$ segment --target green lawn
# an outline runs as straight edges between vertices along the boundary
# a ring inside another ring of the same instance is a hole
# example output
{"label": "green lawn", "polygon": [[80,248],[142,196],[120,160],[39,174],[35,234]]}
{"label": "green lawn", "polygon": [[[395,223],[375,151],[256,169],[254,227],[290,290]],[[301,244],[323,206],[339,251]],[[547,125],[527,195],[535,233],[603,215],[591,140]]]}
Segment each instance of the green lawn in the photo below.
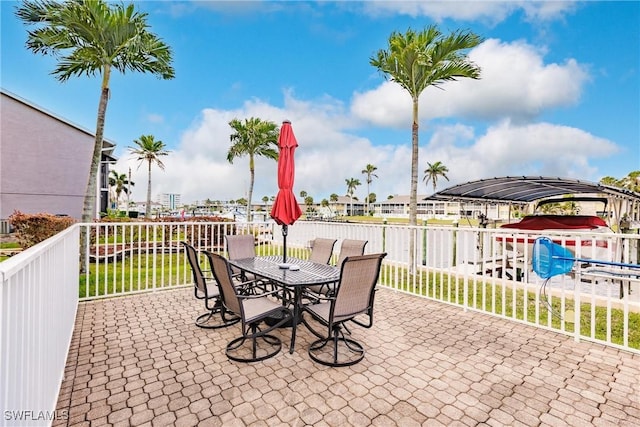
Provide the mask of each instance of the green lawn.
{"label": "green lawn", "polygon": [[[0,243],[0,250],[5,250],[18,249],[20,248],[20,244],[16,242],[4,242]],[[1,254],[0,255],[0,262],[1,262],[11,257],[3,253]]]}
{"label": "green lawn", "polygon": [[[155,287],[169,287],[192,283],[191,270],[183,253],[166,253],[154,255],[141,255],[104,265],[91,264],[88,283],[84,274],[80,276],[79,297],[86,297],[88,288],[88,296],[95,296],[132,291],[140,291]],[[517,290],[487,283],[475,283],[468,281],[467,286],[468,305],[472,308],[498,314],[535,325],[537,316],[539,324],[559,330],[563,327],[561,315],[554,315],[542,304],[536,304],[536,290],[528,291],[525,298],[524,290]],[[443,273],[423,272],[420,277],[412,278],[406,271],[401,269],[392,274],[383,270],[380,279],[382,284],[420,295],[459,305],[463,304],[465,280]],[[623,311],[619,309],[611,309],[611,341],[617,344],[623,345]],[[629,347],[640,350],[640,313],[629,313]],[[595,337],[606,341],[607,307],[595,306]],[[590,336],[592,303],[583,303],[580,308],[581,314],[582,335]],[[573,300],[565,297],[565,306],[561,307],[561,298],[554,297],[550,300],[555,313],[571,311],[575,309]],[[256,248],[258,255],[273,253],[268,245],[261,245]],[[568,316],[564,324],[564,330],[570,333],[574,331],[574,325]],[[392,283],[398,277],[402,278],[399,285]],[[421,283],[425,285],[414,287],[413,283]]]}
{"label": "green lawn", "polygon": [[[499,285],[477,283],[474,293],[474,285],[470,280],[467,285],[468,305],[472,308],[502,315],[529,323],[535,324],[536,314],[539,319],[538,323],[560,330],[562,326],[562,320],[563,312],[575,311],[574,300],[569,298],[565,298],[565,306],[561,307],[561,299],[557,297],[551,298],[551,305],[555,314],[550,313],[546,305],[536,305],[536,291],[528,291],[524,299],[524,290],[514,290],[509,287],[504,289]],[[416,278],[414,282],[428,284],[414,289],[413,278],[405,280],[399,287],[399,289],[451,303],[462,305],[464,297],[464,279],[456,280],[453,276],[437,273],[422,273],[422,277]],[[592,307],[595,311],[595,338],[606,341],[607,307],[593,306],[589,303],[580,304],[581,332],[582,336],[590,336],[592,324]],[[623,345],[623,330],[624,314],[622,309],[611,309],[611,341],[616,344]],[[640,313],[629,312],[629,346],[636,349],[640,349]],[[570,333],[574,332],[573,317],[565,317],[564,330]]]}

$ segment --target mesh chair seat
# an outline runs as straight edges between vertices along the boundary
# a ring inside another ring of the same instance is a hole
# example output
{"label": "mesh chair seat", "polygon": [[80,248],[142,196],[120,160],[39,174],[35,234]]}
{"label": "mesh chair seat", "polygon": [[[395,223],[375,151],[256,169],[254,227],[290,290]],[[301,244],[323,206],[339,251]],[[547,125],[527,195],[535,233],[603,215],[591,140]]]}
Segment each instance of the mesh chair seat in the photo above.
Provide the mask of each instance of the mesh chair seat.
{"label": "mesh chair seat", "polygon": [[211,298],[212,297],[218,298],[219,296],[219,291],[218,287],[216,283],[210,280],[206,282],[206,290],[205,292],[199,291],[201,290],[196,287],[195,286],[196,296],[197,298],[201,299],[207,297]]}

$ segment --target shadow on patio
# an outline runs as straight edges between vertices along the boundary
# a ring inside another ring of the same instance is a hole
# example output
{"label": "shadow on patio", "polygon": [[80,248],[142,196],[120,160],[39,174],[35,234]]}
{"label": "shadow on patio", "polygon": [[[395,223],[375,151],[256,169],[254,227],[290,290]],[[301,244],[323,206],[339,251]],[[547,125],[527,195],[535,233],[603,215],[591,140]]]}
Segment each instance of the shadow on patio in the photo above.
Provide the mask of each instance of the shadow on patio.
{"label": "shadow on patio", "polygon": [[283,338],[283,351],[272,359],[247,365],[228,361],[223,350],[228,341],[239,334],[239,324],[222,330],[204,330],[193,325],[196,314],[202,311],[201,301],[194,300],[191,288],[79,303],[76,324],[57,410],[68,411],[69,420],[56,420],[53,425],[331,425],[478,425],[640,425],[640,356],[587,342],[577,343],[564,335],[384,289],[377,292],[373,329],[351,328],[354,336],[365,344],[365,360],[348,368],[328,368],[312,363],[306,350],[314,335],[301,326],[293,355],[288,353],[289,329],[276,332]]}

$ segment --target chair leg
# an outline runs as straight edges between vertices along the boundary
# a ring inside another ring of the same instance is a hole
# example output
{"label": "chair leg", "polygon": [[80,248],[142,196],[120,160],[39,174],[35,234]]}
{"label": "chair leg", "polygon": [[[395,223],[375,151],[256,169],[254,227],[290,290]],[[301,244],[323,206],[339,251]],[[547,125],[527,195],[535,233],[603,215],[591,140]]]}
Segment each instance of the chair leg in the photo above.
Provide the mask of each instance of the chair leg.
{"label": "chair leg", "polygon": [[[238,317],[227,317],[227,312],[218,300],[211,309],[206,313],[202,314],[196,318],[195,325],[201,328],[208,329],[215,329],[224,328],[235,324],[239,322],[240,318]],[[220,314],[221,320],[214,323],[209,323],[216,314]]]}
{"label": "chair leg", "polygon": [[[316,362],[326,366],[339,367],[353,365],[361,361],[364,357],[364,349],[362,345],[354,340],[345,336],[340,326],[336,325],[332,330],[331,336],[316,341],[311,344],[308,351],[310,358]],[[329,348],[324,348],[329,344]]]}
{"label": "chair leg", "polygon": [[[273,335],[260,333],[257,322],[250,325],[250,334],[248,330],[244,332],[242,336],[231,341],[227,344],[226,351],[227,357],[232,360],[243,363],[247,363],[261,361],[272,357],[280,352],[282,345],[281,340],[277,337]],[[261,346],[260,343],[266,343],[268,346]],[[245,346],[248,341],[249,345]]]}

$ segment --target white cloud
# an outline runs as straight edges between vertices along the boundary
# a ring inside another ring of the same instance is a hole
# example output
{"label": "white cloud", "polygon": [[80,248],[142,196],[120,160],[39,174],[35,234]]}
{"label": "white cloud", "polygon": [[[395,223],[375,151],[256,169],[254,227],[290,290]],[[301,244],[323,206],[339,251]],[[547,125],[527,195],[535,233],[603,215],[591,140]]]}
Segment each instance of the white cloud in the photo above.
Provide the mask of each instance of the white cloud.
{"label": "white cloud", "polygon": [[[440,181],[438,189],[464,181],[503,175],[549,175],[597,180],[597,171],[591,161],[614,154],[619,148],[611,142],[578,129],[551,123],[536,123],[533,119],[547,110],[577,103],[588,76],[583,66],[570,59],[563,64],[544,64],[542,51],[522,42],[504,43],[497,40],[488,40],[469,54],[483,69],[483,80],[448,83],[443,91],[431,88],[421,99],[422,134],[419,162],[419,194],[431,193],[422,180],[426,163],[440,161],[448,167],[450,182]],[[164,160],[167,169],[163,172],[155,165],[152,170],[153,196],[162,193],[180,193],[185,204],[207,199],[224,200],[246,197],[249,184],[248,158],[236,159],[232,165],[226,160],[231,130],[228,124],[231,119],[255,117],[280,123],[290,119],[297,139],[295,194],[304,190],[318,202],[332,194],[345,195],[347,178],[358,178],[362,184],[355,193],[362,200],[366,192],[365,176],[360,172],[369,162],[377,167],[377,176],[370,188],[381,200],[392,194],[409,194],[411,156],[409,123],[411,115],[410,96],[395,83],[385,82],[372,91],[354,94],[350,107],[329,96],[311,100],[298,99],[291,90],[284,91],[282,107],[277,107],[259,99],[247,100],[242,107],[234,110],[204,109],[183,134],[179,145]],[[257,157],[253,200],[257,201],[277,193],[276,162]],[[121,159],[115,170],[132,167],[135,200],[146,199],[147,167],[140,167],[127,156]],[[371,123],[376,127],[398,127],[406,129],[406,139],[373,142],[357,133],[360,128],[371,131]],[[463,122],[466,117],[474,119],[473,125]]]}
{"label": "white cloud", "polygon": [[576,9],[578,2],[570,1],[542,0],[536,1],[523,1],[520,4],[524,11],[528,21],[533,22],[546,22],[564,18],[568,14],[572,13]]}
{"label": "white cloud", "polygon": [[[323,103],[301,101],[286,93],[286,108],[281,109],[256,100],[248,102],[240,110],[226,111],[207,109],[183,135],[180,146],[164,159],[165,172],[154,166],[152,172],[153,195],[160,193],[180,193],[185,204],[209,198],[217,200],[236,199],[247,195],[249,175],[247,158],[240,158],[230,165],[226,159],[230,130],[227,122],[234,117],[257,117],[278,122],[290,118],[299,144],[296,154],[296,180],[294,188],[296,195],[303,189],[318,202],[332,194],[344,195],[346,191],[345,178],[358,178],[362,183],[355,195],[362,200],[366,192],[365,176],[360,172],[369,162],[378,168],[370,190],[383,199],[392,194],[409,194],[411,151],[409,143],[401,145],[375,145],[367,139],[347,130],[354,124],[335,102],[328,100]],[[422,179],[427,162],[442,161],[449,169],[449,181],[439,181],[438,189],[461,182],[483,178],[508,175],[547,175],[597,180],[597,171],[591,163],[593,159],[610,156],[619,149],[615,144],[579,129],[547,123],[518,124],[505,120],[490,127],[480,135],[474,127],[460,123],[435,127],[430,140],[422,140],[419,161],[419,194],[430,194],[432,190],[426,187]],[[256,178],[253,200],[257,201],[277,193],[276,162],[259,157],[256,162]],[[133,199],[145,200],[147,176],[146,164],[138,168],[132,160],[123,158],[115,170],[122,170],[131,164],[134,182]]]}
{"label": "white cloud", "polygon": [[[533,175],[568,177],[597,180],[597,169],[590,164],[590,159],[607,157],[616,153],[619,148],[613,143],[605,139],[596,137],[580,129],[546,123],[515,125],[506,120],[489,128],[486,133],[475,139],[471,128],[464,126],[455,126],[439,128],[420,153],[421,165],[427,162],[442,161],[449,169],[450,185],[467,181],[491,177]],[[444,188],[440,182],[438,189]]]}
{"label": "white cloud", "polygon": [[514,0],[502,1],[488,1],[448,0],[446,1],[376,1],[364,2],[363,6],[365,11],[373,16],[393,14],[406,15],[413,17],[425,16],[439,22],[449,19],[465,21],[481,21],[489,25],[494,25],[500,23],[517,10],[522,9],[528,21],[547,21],[561,19],[568,13],[574,10],[577,2],[567,1],[545,0],[532,0],[518,1]]}
{"label": "white cloud", "polygon": [[[465,117],[495,120],[507,117],[519,121],[532,119],[548,109],[572,105],[579,101],[583,86],[590,79],[585,66],[579,64],[573,59],[568,59],[562,64],[545,64],[543,60],[544,51],[523,42],[504,43],[491,38],[469,52],[469,59],[481,67],[481,80],[465,79],[445,83],[440,88],[429,87],[420,95],[420,121],[430,120],[437,117]],[[353,94],[352,112],[355,116],[376,126],[404,126],[411,113],[411,101],[407,91],[401,88],[399,84],[385,81],[379,87],[367,92]]]}
{"label": "white cloud", "polygon": [[164,118],[162,115],[151,113],[150,112],[147,116],[147,121],[154,124],[159,124],[164,123]]}

